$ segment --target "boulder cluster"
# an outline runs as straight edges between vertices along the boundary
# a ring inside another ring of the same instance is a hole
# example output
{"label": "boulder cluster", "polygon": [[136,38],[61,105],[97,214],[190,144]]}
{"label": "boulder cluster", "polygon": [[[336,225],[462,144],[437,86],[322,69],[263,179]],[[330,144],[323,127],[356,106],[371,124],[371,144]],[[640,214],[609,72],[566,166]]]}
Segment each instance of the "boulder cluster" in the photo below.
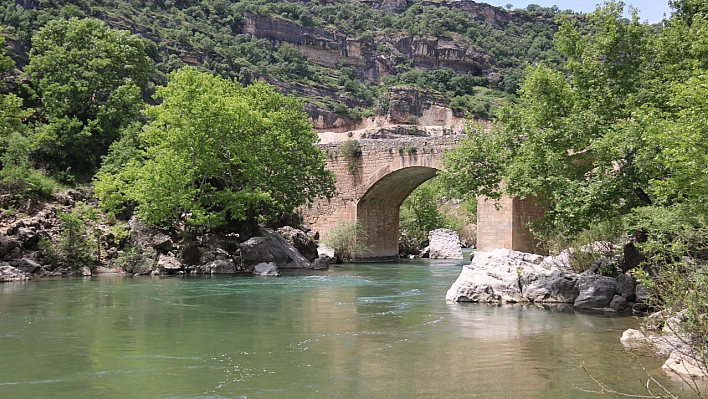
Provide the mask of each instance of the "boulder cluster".
{"label": "boulder cluster", "polygon": [[646,290],[628,273],[621,273],[614,277],[599,275],[598,271],[601,261],[582,274],[570,270],[559,257],[548,257],[504,249],[497,249],[493,251],[475,253],[470,265],[464,267],[459,277],[448,291],[446,297],[447,301],[462,302],[505,303],[568,303],[579,309],[599,310],[612,312],[645,311],[648,307],[642,302],[646,297]]}

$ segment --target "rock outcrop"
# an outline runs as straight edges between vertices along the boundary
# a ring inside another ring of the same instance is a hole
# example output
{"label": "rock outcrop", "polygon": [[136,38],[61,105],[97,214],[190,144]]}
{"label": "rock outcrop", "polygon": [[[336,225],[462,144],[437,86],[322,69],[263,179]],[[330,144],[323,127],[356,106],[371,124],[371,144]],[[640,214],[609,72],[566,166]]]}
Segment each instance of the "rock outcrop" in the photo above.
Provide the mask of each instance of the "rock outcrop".
{"label": "rock outcrop", "polygon": [[575,308],[580,309],[608,311],[629,311],[634,304],[636,294],[627,290],[634,285],[627,280],[633,278],[628,275],[621,275],[616,278],[598,275],[591,271],[578,274],[563,266],[562,257],[547,257],[504,249],[497,249],[489,252],[475,252],[471,264],[464,267],[459,277],[448,291],[446,297],[447,301],[462,302],[506,303],[572,303]]}
{"label": "rock outcrop", "polygon": [[428,233],[429,247],[429,259],[463,259],[462,248],[458,233],[455,231],[448,229],[436,229]]}
{"label": "rock outcrop", "polygon": [[278,233],[284,237],[289,244],[299,251],[302,256],[310,262],[315,261],[318,257],[317,245],[304,231],[289,226],[278,228]]}
{"label": "rock outcrop", "polygon": [[653,353],[662,358],[667,358],[662,367],[668,374],[675,374],[684,379],[708,379],[708,360],[705,356],[705,348],[703,353],[696,350],[696,345],[700,345],[700,342],[689,335],[681,332],[679,326],[685,315],[681,312],[667,317],[662,311],[649,316],[644,331],[629,329],[624,332],[620,340],[627,350]]}
{"label": "rock outcrop", "polygon": [[0,264],[0,282],[24,281],[28,279],[27,275],[22,271],[18,269],[7,264]]}

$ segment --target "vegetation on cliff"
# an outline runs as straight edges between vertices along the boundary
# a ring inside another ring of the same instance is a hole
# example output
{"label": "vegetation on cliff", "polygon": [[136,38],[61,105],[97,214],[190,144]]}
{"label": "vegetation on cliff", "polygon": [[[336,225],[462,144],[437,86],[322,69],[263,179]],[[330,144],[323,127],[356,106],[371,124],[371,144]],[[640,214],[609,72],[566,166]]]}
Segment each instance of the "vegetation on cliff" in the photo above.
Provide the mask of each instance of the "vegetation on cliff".
{"label": "vegetation on cliff", "polygon": [[562,22],[555,45],[567,56],[566,73],[543,64],[530,67],[521,86],[519,103],[500,109],[498,123],[488,132],[478,128],[468,129],[469,139],[446,159],[447,180],[472,192],[498,198],[502,193],[520,197],[537,196],[547,211],[545,217],[535,228],[541,237],[551,240],[616,226],[607,237],[620,244],[634,242],[646,259],[635,272],[649,286],[651,305],[676,312],[687,308],[681,328],[696,340],[691,342],[703,356],[706,344],[708,303],[706,284],[708,193],[706,146],[708,67],[708,7],[704,1],[680,0],[669,2],[676,11],[657,34],[634,15],[629,22],[623,16],[623,2],[609,2],[588,16],[586,30],[580,29],[569,19]]}
{"label": "vegetation on cliff", "polygon": [[[453,108],[461,112],[469,111],[481,117],[489,117],[492,106],[506,102],[506,95],[515,95],[525,64],[542,61],[558,66],[563,58],[553,47],[554,15],[569,15],[573,12],[535,6],[511,11],[480,4],[464,10],[464,3],[433,3],[414,1],[390,12],[375,8],[376,4],[357,1],[307,2],[248,0],[188,0],[170,1],[85,0],[80,2],[57,0],[39,2],[28,0],[20,3],[0,4],[0,23],[13,45],[13,56],[23,68],[28,62],[28,53],[34,44],[34,35],[47,24],[58,19],[91,18],[102,20],[112,27],[138,34],[155,66],[150,76],[150,87],[167,84],[167,74],[187,64],[247,84],[259,78],[267,78],[275,83],[294,84],[292,89],[319,107],[357,119],[373,112],[385,93],[385,85],[407,85],[440,92],[450,101]],[[305,29],[323,29],[342,39],[357,41],[373,57],[390,59],[388,71],[380,76],[372,76],[360,59],[333,51],[332,56],[341,60],[337,65],[308,57],[296,46],[245,32],[247,13],[287,21]],[[491,63],[482,69],[462,65],[453,70],[447,65],[426,65],[397,50],[395,42],[404,36],[449,42],[460,48],[469,48],[483,58],[488,57]],[[497,89],[491,96],[480,96],[480,89],[490,87]],[[483,14],[489,10],[497,17],[488,22]]]}

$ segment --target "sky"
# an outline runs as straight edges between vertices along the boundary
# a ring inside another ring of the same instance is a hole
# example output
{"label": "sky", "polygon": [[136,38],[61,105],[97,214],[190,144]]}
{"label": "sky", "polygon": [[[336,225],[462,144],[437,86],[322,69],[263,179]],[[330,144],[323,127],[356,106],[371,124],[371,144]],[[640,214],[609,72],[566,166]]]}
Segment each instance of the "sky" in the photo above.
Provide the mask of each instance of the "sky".
{"label": "sky", "polygon": [[[515,0],[503,1],[498,0],[494,1],[486,1],[490,4],[503,7],[507,4],[513,4],[514,8],[524,8],[529,4],[537,4],[547,8],[556,5],[562,10],[571,9],[574,11],[591,12],[595,10],[596,4],[603,3],[603,0],[535,0],[531,1],[525,0]],[[668,0],[624,0],[626,5],[632,5],[640,10],[639,17],[642,22],[647,21],[650,23],[656,23],[661,21],[665,13],[668,19],[670,15],[670,9],[668,5]],[[624,7],[626,12],[628,7]]]}

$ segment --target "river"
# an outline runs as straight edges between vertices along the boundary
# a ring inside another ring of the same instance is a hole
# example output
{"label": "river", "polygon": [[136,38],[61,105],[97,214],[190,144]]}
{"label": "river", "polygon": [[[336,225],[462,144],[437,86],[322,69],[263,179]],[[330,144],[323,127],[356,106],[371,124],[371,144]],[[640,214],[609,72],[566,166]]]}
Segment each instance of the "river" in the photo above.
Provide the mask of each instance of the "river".
{"label": "river", "polygon": [[[641,382],[647,378],[638,363],[625,354],[619,341],[623,330],[638,326],[638,319],[576,312],[569,307],[501,306],[444,302],[445,293],[461,271],[462,261],[411,260],[395,264],[350,264],[315,273],[288,273],[279,278],[259,278],[250,276],[164,277],[106,275],[90,278],[45,280],[0,284],[0,398],[537,398],[599,398],[582,390],[599,390],[582,366],[596,379],[626,393],[646,394]],[[676,393],[682,386],[660,370],[661,361],[643,356],[638,360]]]}

